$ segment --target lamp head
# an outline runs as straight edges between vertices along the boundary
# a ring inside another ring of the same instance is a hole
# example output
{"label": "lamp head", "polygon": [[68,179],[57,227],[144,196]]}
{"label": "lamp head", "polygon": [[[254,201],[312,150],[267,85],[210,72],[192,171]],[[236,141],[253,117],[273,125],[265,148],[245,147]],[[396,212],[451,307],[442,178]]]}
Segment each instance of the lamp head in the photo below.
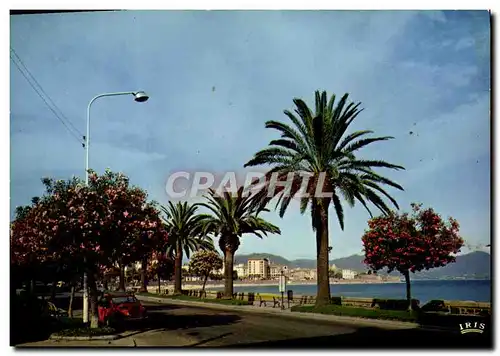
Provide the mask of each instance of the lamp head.
{"label": "lamp head", "polygon": [[139,91],[134,94],[135,99],[134,100],[138,102],[144,102],[148,100],[149,98],[149,96],[143,91]]}

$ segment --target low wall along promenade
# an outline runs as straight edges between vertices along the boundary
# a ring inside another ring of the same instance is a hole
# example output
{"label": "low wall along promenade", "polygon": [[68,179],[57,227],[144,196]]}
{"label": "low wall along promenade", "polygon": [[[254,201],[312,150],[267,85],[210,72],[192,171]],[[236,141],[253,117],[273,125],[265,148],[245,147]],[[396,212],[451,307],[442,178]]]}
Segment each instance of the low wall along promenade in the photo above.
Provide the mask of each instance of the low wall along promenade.
{"label": "low wall along promenade", "polygon": [[[458,315],[481,315],[486,314],[491,315],[491,303],[484,302],[466,301],[434,300],[427,303],[423,306],[419,305],[419,301],[414,299],[411,304],[416,308],[420,308],[424,311],[431,312],[437,312]],[[331,303],[336,305],[375,309],[405,310],[408,307],[406,299],[361,298],[337,296],[331,296]],[[263,300],[269,302],[276,300],[281,300],[281,295],[268,293],[234,293],[233,299],[258,301]],[[182,294],[194,297],[201,297],[209,299],[217,299],[222,298],[222,292],[206,290],[201,295],[201,288],[196,289],[185,289]],[[315,302],[315,296],[292,295],[291,305],[313,305]],[[170,288],[161,288],[159,295],[168,295],[174,291]],[[158,294],[158,287],[149,286],[147,290],[151,293]],[[285,302],[289,301],[285,293]]]}

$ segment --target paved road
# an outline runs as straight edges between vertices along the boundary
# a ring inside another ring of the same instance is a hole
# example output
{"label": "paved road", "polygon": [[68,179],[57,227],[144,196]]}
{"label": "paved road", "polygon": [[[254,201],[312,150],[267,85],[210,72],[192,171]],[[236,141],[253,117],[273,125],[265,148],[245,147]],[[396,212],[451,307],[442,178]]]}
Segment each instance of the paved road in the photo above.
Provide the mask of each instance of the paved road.
{"label": "paved road", "polygon": [[31,346],[61,346],[65,347],[76,346],[123,346],[150,347],[154,346],[193,347],[282,348],[360,348],[391,347],[398,346],[407,348],[438,347],[446,348],[469,347],[487,347],[487,340],[469,335],[452,335],[415,329],[411,330],[386,330],[373,328],[345,326],[325,321],[304,320],[273,316],[191,307],[145,303],[151,317],[147,323],[131,325],[127,331],[128,336],[118,340],[107,342],[60,342],[48,341],[31,344]]}

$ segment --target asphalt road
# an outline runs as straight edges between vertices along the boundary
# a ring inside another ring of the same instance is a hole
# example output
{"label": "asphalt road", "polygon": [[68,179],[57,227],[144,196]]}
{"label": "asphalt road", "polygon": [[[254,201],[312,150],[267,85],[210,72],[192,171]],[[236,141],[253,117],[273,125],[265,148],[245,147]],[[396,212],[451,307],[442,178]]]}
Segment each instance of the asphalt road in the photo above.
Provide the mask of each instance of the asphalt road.
{"label": "asphalt road", "polygon": [[110,341],[54,341],[50,340],[33,342],[18,346],[51,347],[104,347],[108,346],[115,347],[125,346],[132,347],[199,347],[210,348],[214,347],[243,348],[253,349],[262,348],[296,349],[301,348],[339,349],[382,348],[440,348],[444,349],[491,348],[492,342],[489,336],[474,334],[463,335],[454,333],[432,332],[419,329],[397,330],[387,330],[370,327],[358,327],[325,321],[296,319],[273,315],[247,313],[236,311],[224,311],[198,307],[158,304],[145,302],[149,317],[148,321],[126,324],[122,330],[124,337],[118,340]]}
{"label": "asphalt road", "polygon": [[[194,347],[281,348],[367,348],[384,347],[441,348],[488,347],[488,338],[476,336],[423,331],[419,329],[405,330],[388,330],[373,328],[347,326],[323,321],[304,320],[281,317],[191,307],[145,303],[150,315],[147,334],[154,330],[155,340],[151,340],[151,346],[161,341],[161,333],[165,332],[178,337],[192,340],[187,346]],[[131,337],[136,338],[136,346],[148,346],[146,339],[142,340],[139,332]]]}

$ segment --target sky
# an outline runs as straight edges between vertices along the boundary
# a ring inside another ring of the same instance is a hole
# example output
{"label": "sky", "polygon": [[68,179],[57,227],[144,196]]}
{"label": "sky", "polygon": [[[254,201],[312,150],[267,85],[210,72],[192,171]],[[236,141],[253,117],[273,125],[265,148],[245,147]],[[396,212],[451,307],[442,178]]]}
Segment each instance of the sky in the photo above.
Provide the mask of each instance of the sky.
{"label": "sky", "polygon": [[[339,96],[348,93],[351,100],[362,103],[364,110],[351,126],[351,131],[370,128],[379,136],[395,136],[394,140],[374,144],[360,151],[360,157],[381,159],[406,167],[405,171],[382,171],[384,175],[402,184],[405,192],[390,190],[403,210],[409,210],[411,201],[432,207],[444,217],[452,216],[460,222],[462,235],[470,245],[490,243],[490,33],[489,14],[485,11],[392,11],[129,11],[113,12],[11,16],[11,46],[48,95],[82,136],[85,130],[87,105],[94,95],[109,92],[145,90],[151,99],[140,104],[125,96],[99,99],[92,106],[91,124],[90,167],[101,174],[107,167],[127,174],[133,183],[147,190],[150,198],[164,204],[168,202],[165,186],[168,176],[177,171],[240,172],[253,154],[278,137],[278,133],[263,126],[267,120],[289,121],[282,110],[293,109],[293,98],[302,98],[313,107],[315,89]],[[31,197],[43,194],[42,177],[67,178],[85,175],[85,153],[81,144],[45,105],[11,61],[10,75],[11,219],[16,206],[29,204]],[[238,254],[261,252],[280,255],[288,259],[315,258],[316,248],[309,213],[301,216],[297,203],[292,203],[283,219],[274,211],[263,215],[281,228],[282,234],[260,239],[252,235],[244,236]],[[330,231],[331,259],[361,253],[361,240],[369,216],[362,206],[345,207],[345,230],[340,229],[334,211],[330,209]]]}

